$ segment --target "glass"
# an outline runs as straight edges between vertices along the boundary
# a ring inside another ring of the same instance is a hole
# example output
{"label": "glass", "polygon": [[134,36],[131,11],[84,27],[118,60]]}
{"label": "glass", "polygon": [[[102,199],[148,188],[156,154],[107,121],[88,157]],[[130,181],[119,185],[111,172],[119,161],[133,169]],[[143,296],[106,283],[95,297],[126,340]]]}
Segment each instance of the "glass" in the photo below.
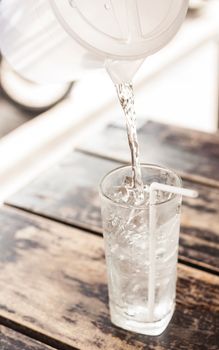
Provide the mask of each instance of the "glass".
{"label": "glass", "polygon": [[[111,322],[122,328],[143,334],[152,335],[159,335],[166,329],[172,317],[175,307],[178,248],[180,221],[180,212],[182,196],[156,190],[156,202],[152,206],[149,201],[138,207],[115,200],[115,193],[127,177],[131,176],[131,166],[124,166],[112,171],[104,177],[100,185],[100,191],[103,227],[107,268]],[[182,186],[181,179],[171,170],[159,166],[143,164],[142,169],[142,176],[144,185],[148,190],[151,183],[156,182],[178,187]],[[152,251],[149,221],[153,209],[154,224],[153,237],[153,251]]]}

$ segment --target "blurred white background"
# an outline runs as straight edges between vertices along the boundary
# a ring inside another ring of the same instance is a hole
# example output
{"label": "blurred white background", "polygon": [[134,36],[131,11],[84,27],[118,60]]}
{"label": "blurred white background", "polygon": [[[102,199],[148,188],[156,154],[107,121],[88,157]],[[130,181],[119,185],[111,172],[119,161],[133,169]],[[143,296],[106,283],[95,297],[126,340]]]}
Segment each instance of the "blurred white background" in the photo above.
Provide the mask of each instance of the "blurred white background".
{"label": "blurred white background", "polygon": [[[51,92],[54,87],[43,87],[41,92],[34,93],[35,100],[31,99],[31,88],[23,87],[21,82],[11,75],[2,70],[1,75],[2,82],[5,87],[8,97],[2,91],[0,97],[0,159],[1,163],[0,176],[1,185],[0,200],[2,200],[66,154],[89,133],[99,128],[110,120],[123,124],[124,120],[115,92],[112,82],[103,70],[93,71],[74,84],[70,94],[55,106],[48,109],[42,113],[50,103],[45,104],[45,97],[48,93],[51,103],[63,96],[70,86],[64,86],[62,90]],[[136,96],[136,107],[138,119],[158,121],[209,132],[218,132],[219,102],[219,0],[193,0],[187,18],[180,31],[170,44],[158,53],[148,58],[140,69],[134,81]],[[29,110],[14,104],[9,97],[14,97],[17,102],[30,104]],[[40,113],[40,108],[32,110],[33,104],[43,107]]]}

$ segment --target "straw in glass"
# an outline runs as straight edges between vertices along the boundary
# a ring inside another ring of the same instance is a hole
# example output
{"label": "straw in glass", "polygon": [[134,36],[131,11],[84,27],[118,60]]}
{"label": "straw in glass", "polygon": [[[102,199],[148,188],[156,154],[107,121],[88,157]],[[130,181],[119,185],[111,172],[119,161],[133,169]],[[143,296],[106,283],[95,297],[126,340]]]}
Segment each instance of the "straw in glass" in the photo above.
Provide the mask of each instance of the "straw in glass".
{"label": "straw in glass", "polygon": [[154,182],[150,185],[149,194],[149,266],[148,289],[148,303],[149,321],[153,323],[154,315],[155,293],[155,283],[156,261],[156,239],[155,235],[156,225],[156,191],[158,190],[171,193],[194,198],[198,197],[198,192],[193,190],[182,188],[164,184]]}

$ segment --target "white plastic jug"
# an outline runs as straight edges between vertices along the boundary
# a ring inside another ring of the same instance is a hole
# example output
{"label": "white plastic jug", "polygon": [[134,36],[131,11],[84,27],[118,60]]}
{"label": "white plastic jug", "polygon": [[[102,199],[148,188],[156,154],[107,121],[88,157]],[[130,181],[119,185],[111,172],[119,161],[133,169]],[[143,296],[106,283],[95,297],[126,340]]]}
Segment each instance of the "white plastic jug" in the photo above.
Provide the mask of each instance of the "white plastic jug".
{"label": "white plastic jug", "polygon": [[[28,79],[39,82],[63,82],[75,80],[86,70],[103,66],[107,66],[114,80],[129,80],[145,58],[154,53],[167,44],[176,33],[183,21],[188,7],[189,0],[0,0],[0,47],[3,54],[14,69]],[[128,69],[126,63],[133,62]]]}

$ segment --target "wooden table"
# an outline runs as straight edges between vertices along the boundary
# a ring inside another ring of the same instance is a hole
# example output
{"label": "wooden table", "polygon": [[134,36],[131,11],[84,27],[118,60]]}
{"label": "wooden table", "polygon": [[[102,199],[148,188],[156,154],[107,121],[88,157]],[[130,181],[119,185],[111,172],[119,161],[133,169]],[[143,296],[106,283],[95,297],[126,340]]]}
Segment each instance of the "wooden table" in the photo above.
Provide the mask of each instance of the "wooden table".
{"label": "wooden table", "polygon": [[219,136],[206,134],[155,123],[147,122],[138,130],[141,148],[142,161],[157,163],[172,167],[182,175],[185,186],[198,189],[200,195],[198,199],[185,199],[183,207],[179,255],[176,312],[167,330],[159,338],[139,335],[123,330],[112,325],[109,318],[106,276],[99,201],[97,186],[100,179],[105,173],[129,159],[125,130],[114,125],[107,125],[98,135],[93,135],[58,164],[44,173],[34,181],[7,200],[0,212],[1,227],[0,240],[0,350],[38,350],[57,349],[64,350],[81,349],[86,350],[109,349],[122,350],[141,349],[158,350],[219,349],[219,161]]}

